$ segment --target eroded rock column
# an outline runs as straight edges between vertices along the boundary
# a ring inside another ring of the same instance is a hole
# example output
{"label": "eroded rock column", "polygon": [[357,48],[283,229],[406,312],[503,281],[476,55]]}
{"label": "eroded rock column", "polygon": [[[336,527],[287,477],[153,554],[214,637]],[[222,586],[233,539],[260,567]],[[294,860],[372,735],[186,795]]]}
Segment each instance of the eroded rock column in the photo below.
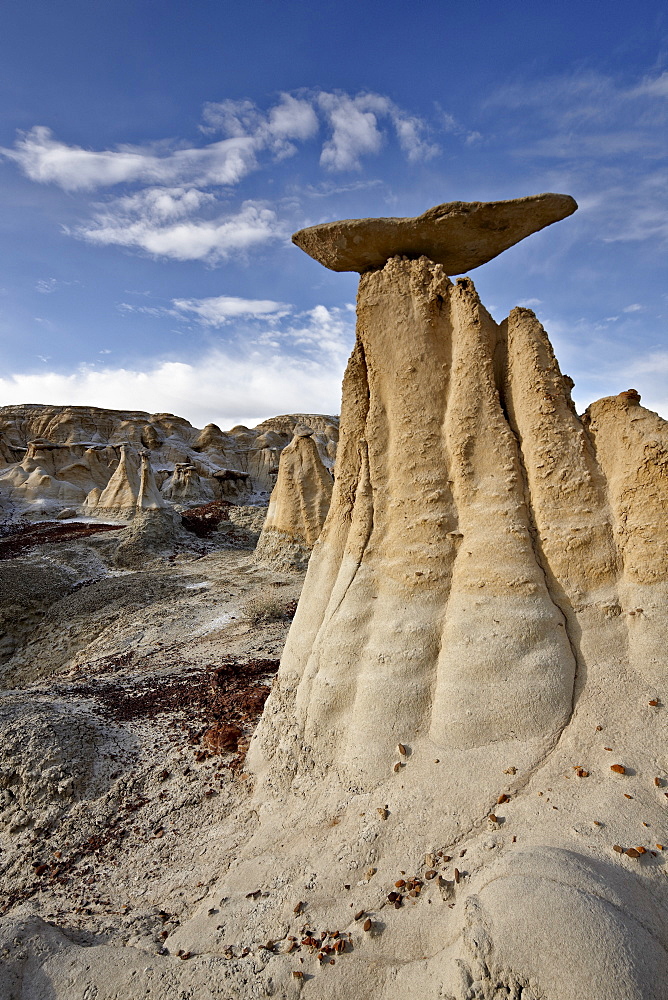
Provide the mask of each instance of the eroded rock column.
{"label": "eroded rock column", "polygon": [[[501,740],[554,740],[571,713],[575,662],[562,613],[550,594],[544,568],[536,554],[522,464],[516,438],[507,421],[499,391],[499,353],[506,349],[503,333],[480,303],[470,280],[450,281],[442,267],[424,258],[416,261],[394,258],[382,269],[361,276],[358,305],[358,341],[345,379],[337,478],[329,519],[311,560],[304,593],[283,659],[275,701],[294,719],[293,735],[304,758],[312,747],[321,766],[332,766],[364,787],[384,776],[393,745],[408,734],[428,737],[435,746],[462,749]],[[287,738],[273,731],[271,707],[258,736],[267,753]]]}

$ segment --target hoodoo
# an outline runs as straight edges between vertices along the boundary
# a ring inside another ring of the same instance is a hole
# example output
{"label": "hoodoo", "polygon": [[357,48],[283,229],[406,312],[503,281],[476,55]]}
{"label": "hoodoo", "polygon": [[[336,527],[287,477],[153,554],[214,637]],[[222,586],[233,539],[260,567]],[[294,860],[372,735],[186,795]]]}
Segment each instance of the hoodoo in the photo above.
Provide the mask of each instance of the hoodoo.
{"label": "hoodoo", "polygon": [[332,495],[332,478],[321,459],[310,428],[297,426],[292,442],[281,452],[277,482],[271,496],[267,515],[256,551],[256,559],[280,570],[304,569],[325,522]]}
{"label": "hoodoo", "polygon": [[164,504],[155,480],[149,456],[146,451],[137,452],[128,445],[122,445],[121,456],[117,467],[104,490],[98,495],[94,492],[89,495],[88,503],[91,508],[101,512],[115,513],[120,515],[133,516],[136,511],[162,508]]}
{"label": "hoodoo", "polygon": [[[249,754],[262,821],[253,847],[252,876],[297,883],[317,871],[308,909],[313,926],[346,926],[353,911],[367,913],[369,929],[353,955],[309,996],[486,998],[521,995],[536,1000],[666,1000],[668,903],[661,858],[651,835],[664,822],[665,800],[654,772],[668,770],[660,694],[665,685],[665,608],[668,595],[668,424],[627,393],[595,404],[579,419],[545,332],[531,311],[518,308],[499,326],[486,311],[468,277],[452,282],[427,241],[420,259],[408,259],[400,239],[359,280],[357,340],[344,381],[337,469],[330,514],[314,553],[277,679]],[[633,776],[622,791],[605,747],[633,760]],[[224,880],[230,897],[249,877],[249,861]],[[258,861],[258,844],[265,841],[267,864]]]}

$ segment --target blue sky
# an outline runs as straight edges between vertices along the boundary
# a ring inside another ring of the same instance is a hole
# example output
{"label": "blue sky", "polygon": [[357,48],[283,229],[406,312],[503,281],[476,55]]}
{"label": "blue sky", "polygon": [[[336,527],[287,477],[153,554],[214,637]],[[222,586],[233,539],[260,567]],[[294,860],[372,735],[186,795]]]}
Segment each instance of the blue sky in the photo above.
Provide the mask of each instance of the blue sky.
{"label": "blue sky", "polygon": [[564,371],[574,377],[576,405],[634,386],[646,404],[668,417],[668,366],[666,254],[668,239],[668,12],[653,2],[435,2],[284,0],[58,0],[9,0],[0,14],[0,402],[77,403],[176,412],[200,426],[212,420],[225,428],[289,411],[337,412],[342,372],[353,341],[356,275],[330,273],[290,244],[290,233],[308,224],[337,218],[416,214],[443,201],[511,198],[550,190],[574,195],[580,211],[470,273],[483,300],[498,321],[517,303],[533,307],[551,336]]}

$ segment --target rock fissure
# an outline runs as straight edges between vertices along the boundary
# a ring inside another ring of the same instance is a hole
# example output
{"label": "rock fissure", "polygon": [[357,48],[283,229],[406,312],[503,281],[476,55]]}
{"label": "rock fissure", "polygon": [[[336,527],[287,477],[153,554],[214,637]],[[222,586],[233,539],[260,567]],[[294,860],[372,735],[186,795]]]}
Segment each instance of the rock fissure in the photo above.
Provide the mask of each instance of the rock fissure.
{"label": "rock fissure", "polygon": [[582,665],[582,656],[572,632],[571,618],[575,613],[564,597],[560,596],[555,585],[555,577],[545,553],[540,543],[540,535],[535,512],[531,497],[527,468],[522,449],[520,432],[511,415],[500,402],[511,433],[515,441],[517,458],[523,486],[524,504],[526,510],[529,536],[536,564],[542,573],[545,587],[553,604],[562,616],[564,630],[569,644],[574,664],[570,713],[562,725],[551,749],[543,759],[543,763],[558,744],[563,733],[569,725],[576,709],[578,674]]}

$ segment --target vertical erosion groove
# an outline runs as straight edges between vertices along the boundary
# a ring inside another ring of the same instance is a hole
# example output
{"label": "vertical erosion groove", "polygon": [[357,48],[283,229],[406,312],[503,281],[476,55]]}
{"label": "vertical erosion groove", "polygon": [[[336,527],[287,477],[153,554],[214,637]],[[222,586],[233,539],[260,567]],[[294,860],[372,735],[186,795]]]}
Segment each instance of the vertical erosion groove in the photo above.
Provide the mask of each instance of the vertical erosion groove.
{"label": "vertical erosion groove", "polygon": [[500,405],[509,429],[515,441],[517,461],[521,477],[528,530],[536,563],[542,573],[546,589],[550,599],[562,616],[564,628],[574,663],[570,712],[560,729],[556,732],[552,750],[572,718],[576,707],[579,677],[583,664],[579,645],[574,634],[573,622],[575,611],[564,589],[560,587],[540,540],[540,534],[532,496],[529,472],[523,444],[523,439],[513,404],[513,374],[510,356],[509,333],[509,319],[500,324],[498,346],[495,359],[495,376]]}

